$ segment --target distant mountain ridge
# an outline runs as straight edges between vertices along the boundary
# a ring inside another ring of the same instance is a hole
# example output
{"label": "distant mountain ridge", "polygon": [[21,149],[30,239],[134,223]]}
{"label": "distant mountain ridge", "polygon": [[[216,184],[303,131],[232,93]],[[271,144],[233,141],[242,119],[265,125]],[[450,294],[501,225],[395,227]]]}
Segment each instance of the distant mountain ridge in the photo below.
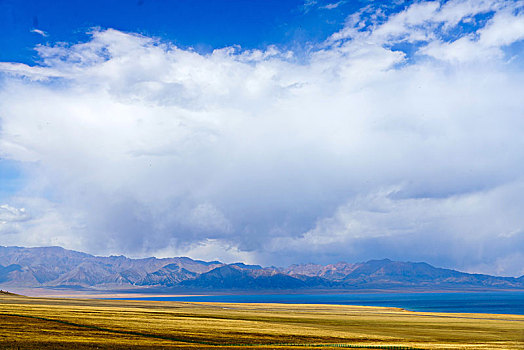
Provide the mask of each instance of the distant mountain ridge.
{"label": "distant mountain ridge", "polygon": [[438,268],[422,262],[417,263],[392,261],[388,259],[376,260],[360,263],[341,263],[327,265],[311,264],[292,265],[284,268],[265,267],[240,263],[226,264],[217,261],[207,262],[186,257],[130,259],[124,256],[101,257],[57,247],[26,248],[22,247],[0,247],[0,286],[33,287],[48,287],[89,288],[107,290],[141,288],[172,288],[194,290],[284,290],[307,289],[408,289],[430,290],[439,289],[458,290],[466,288],[473,289],[524,289],[524,276],[517,278],[465,273],[449,269]]}

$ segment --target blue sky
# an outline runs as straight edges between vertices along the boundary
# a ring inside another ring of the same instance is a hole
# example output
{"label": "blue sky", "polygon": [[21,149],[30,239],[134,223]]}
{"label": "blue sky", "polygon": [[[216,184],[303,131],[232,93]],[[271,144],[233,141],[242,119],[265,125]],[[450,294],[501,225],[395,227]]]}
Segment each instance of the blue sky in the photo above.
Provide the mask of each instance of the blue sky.
{"label": "blue sky", "polygon": [[0,245],[58,245],[97,254],[124,254],[137,257],[185,255],[202,259],[281,265],[304,262],[327,263],[385,258],[426,262],[468,271],[519,276],[524,274],[524,200],[524,100],[524,2],[499,0],[467,0],[399,2],[348,1],[141,1],[1,1],[0,10]]}
{"label": "blue sky", "polygon": [[[326,1],[308,5],[300,0],[279,1],[275,0],[232,0],[222,1],[200,0],[189,1],[143,0],[87,1],[72,0],[46,1],[31,0],[22,2],[16,1],[1,1],[0,6],[0,29],[3,34],[0,40],[0,60],[7,61],[31,62],[35,59],[34,46],[38,44],[83,41],[88,39],[87,33],[94,27],[109,28],[162,38],[182,47],[191,47],[200,52],[208,52],[216,48],[235,45],[239,45],[245,48],[263,48],[269,45],[280,45],[288,47],[301,47],[310,42],[316,43],[325,40],[329,35],[343,26],[347,14],[358,10],[367,1],[354,1],[342,2],[333,9],[322,8],[331,3]],[[48,36],[44,37],[30,31],[34,29],[43,30]]]}

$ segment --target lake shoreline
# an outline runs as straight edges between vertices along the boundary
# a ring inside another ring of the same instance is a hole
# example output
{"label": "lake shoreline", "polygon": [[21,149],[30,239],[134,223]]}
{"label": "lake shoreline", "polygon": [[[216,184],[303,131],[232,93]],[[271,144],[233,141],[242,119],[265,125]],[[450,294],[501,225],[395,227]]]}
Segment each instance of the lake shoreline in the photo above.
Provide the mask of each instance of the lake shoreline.
{"label": "lake shoreline", "polygon": [[339,305],[228,303],[110,300],[63,298],[39,298],[0,294],[0,324],[4,332],[0,342],[1,348],[47,349],[66,348],[91,349],[95,347],[105,349],[236,349],[240,346],[246,349],[274,348],[278,349],[332,347],[436,349],[453,348],[522,349],[524,315],[413,312],[393,307]]}
{"label": "lake shoreline", "polygon": [[158,296],[142,296],[128,295],[121,297],[106,296],[102,299],[111,300],[167,301],[184,302],[229,303],[264,304],[281,304],[296,305],[300,304],[317,305],[338,305],[359,306],[390,307],[403,309],[414,312],[474,313],[483,313],[524,315],[524,292],[502,292],[486,292],[426,293],[362,293],[358,294],[352,293],[328,294],[238,294],[216,295],[198,295],[182,296],[178,295]]}
{"label": "lake shoreline", "polygon": [[476,290],[472,291],[442,290],[435,291],[421,290],[349,290],[338,290],[320,291],[316,290],[302,291],[202,291],[176,292],[170,293],[163,290],[138,289],[134,290],[78,290],[66,288],[62,289],[26,288],[6,289],[14,293],[30,297],[55,298],[152,301],[204,302],[229,303],[256,303],[267,304],[272,303],[285,304],[340,305],[391,307],[399,308],[415,312],[454,312],[507,314],[524,315],[524,290]]}

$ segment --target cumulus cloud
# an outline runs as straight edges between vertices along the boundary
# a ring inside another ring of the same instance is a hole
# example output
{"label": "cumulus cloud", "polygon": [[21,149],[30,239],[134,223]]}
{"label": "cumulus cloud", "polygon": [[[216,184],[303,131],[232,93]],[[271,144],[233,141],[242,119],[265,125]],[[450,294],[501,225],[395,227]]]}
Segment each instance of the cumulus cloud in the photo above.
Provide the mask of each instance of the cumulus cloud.
{"label": "cumulus cloud", "polygon": [[504,57],[503,47],[524,39],[524,11],[515,12],[515,7],[508,7],[498,11],[488,22],[485,26],[477,31],[452,42],[434,41],[427,45],[421,52],[432,57],[442,59],[463,62],[475,60],[480,61],[484,60],[487,61],[495,57]]}
{"label": "cumulus cloud", "polygon": [[[524,102],[522,57],[505,49],[522,40],[522,2],[480,1],[417,2],[392,15],[370,6],[349,17],[345,27],[310,51],[305,60],[297,60],[292,53],[274,46],[263,50],[246,50],[231,46],[204,55],[154,38],[112,30],[94,30],[88,42],[38,46],[39,64],[0,63],[0,157],[29,164],[26,187],[7,205],[25,207],[32,215],[1,233],[4,243],[31,245],[54,243],[99,254],[122,253],[135,256],[177,254],[209,259],[218,258],[268,264],[312,261],[316,262],[353,261],[386,256],[403,260],[424,260],[449,267],[506,274],[520,274],[524,223],[517,210],[522,207],[524,142],[522,137]],[[476,21],[475,31],[463,29],[469,22]],[[412,45],[410,50],[398,48],[399,43]]]}

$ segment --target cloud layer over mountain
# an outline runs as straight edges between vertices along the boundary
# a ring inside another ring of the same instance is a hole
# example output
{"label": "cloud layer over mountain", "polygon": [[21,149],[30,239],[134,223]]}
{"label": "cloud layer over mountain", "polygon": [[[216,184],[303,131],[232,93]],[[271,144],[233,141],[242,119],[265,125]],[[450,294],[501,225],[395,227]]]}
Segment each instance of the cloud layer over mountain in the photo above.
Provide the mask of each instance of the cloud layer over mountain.
{"label": "cloud layer over mountain", "polygon": [[2,245],[59,245],[98,254],[118,254],[172,256],[185,254],[195,258],[282,265],[297,262],[357,261],[385,257],[400,260],[424,260],[437,265],[493,274],[524,275],[524,136],[523,1],[477,1],[417,2],[394,14],[371,5],[348,17],[345,27],[303,55],[271,46],[262,51],[228,47],[204,55],[157,39],[111,29],[94,31],[88,42],[36,47],[40,64],[30,66],[14,62],[0,62],[0,157],[22,163],[27,184],[0,207],[0,232]]}

